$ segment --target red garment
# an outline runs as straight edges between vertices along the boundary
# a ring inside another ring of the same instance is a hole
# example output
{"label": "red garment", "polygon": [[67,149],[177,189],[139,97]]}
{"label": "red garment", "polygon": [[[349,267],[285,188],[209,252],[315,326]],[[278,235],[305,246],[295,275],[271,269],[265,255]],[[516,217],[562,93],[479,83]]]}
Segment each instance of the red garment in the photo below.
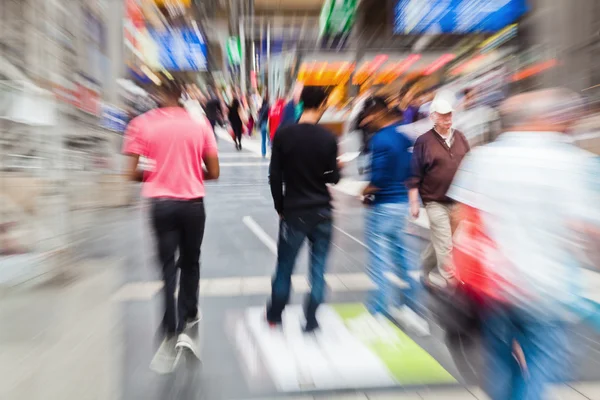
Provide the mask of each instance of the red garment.
{"label": "red garment", "polygon": [[471,293],[478,297],[483,295],[488,298],[503,301],[499,287],[511,284],[492,273],[491,264],[501,262],[502,257],[493,239],[488,236],[480,214],[480,211],[464,204],[460,204],[458,212],[460,222],[453,237],[452,261],[457,277]]}
{"label": "red garment", "polygon": [[277,99],[271,107],[269,111],[269,132],[271,141],[272,141],[275,133],[280,124],[283,112],[284,106],[285,108],[285,103],[283,99]]}

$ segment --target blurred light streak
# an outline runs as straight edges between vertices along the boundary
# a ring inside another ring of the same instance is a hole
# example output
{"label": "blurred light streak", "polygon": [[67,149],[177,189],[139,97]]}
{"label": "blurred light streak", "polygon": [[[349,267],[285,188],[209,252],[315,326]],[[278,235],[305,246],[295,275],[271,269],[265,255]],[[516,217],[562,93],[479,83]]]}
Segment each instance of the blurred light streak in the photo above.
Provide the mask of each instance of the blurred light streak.
{"label": "blurred light streak", "polygon": [[554,67],[558,64],[557,59],[551,59],[544,62],[539,63],[524,69],[512,75],[512,80],[513,82],[521,80],[532,76]]}
{"label": "blurred light streak", "polygon": [[430,75],[438,70],[451,61],[456,57],[454,54],[444,54],[436,60],[425,69],[423,73],[425,76]]}
{"label": "blurred light streak", "polygon": [[420,54],[411,54],[404,60],[400,62],[397,66],[396,72],[397,76],[398,76],[409,70],[411,66],[412,66],[418,61],[422,58]]}
{"label": "blurred light streak", "polygon": [[456,67],[451,70],[450,74],[454,76],[459,75],[471,68],[471,67],[475,66],[480,62],[484,60],[487,56],[488,55],[482,54],[481,54],[477,56],[460,64]]}
{"label": "blurred light streak", "polygon": [[480,51],[485,52],[492,50],[507,42],[513,38],[517,35],[517,24],[513,24],[508,26],[489,38],[484,41],[479,45]]}
{"label": "blurred light streak", "polygon": [[594,85],[592,86],[581,90],[582,92],[585,91],[590,90],[595,88],[600,87],[600,84],[596,84],[598,85]]}
{"label": "blurred light streak", "polygon": [[383,66],[390,56],[386,55],[377,55],[374,59],[369,65],[367,70],[369,74],[371,74],[375,72],[382,66]]}
{"label": "blurred light streak", "polygon": [[153,73],[147,66],[143,65],[140,69],[152,82],[158,86],[160,86],[162,82],[161,81],[158,76]]}

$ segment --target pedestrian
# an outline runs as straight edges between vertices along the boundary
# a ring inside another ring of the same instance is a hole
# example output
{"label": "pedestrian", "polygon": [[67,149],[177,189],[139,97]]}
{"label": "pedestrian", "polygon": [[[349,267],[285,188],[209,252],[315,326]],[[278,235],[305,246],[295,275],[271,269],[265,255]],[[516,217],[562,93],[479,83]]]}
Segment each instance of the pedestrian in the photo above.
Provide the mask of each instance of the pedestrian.
{"label": "pedestrian", "polygon": [[327,185],[337,183],[341,177],[337,158],[338,145],[334,134],[317,124],[325,110],[327,95],[324,89],[319,87],[305,87],[302,93],[304,112],[299,122],[280,128],[274,139],[270,167],[270,184],[275,207],[280,219],[279,237],[276,272],[272,282],[272,296],[267,308],[267,319],[270,325],[280,324],[282,320],[282,313],[289,299],[291,286],[291,278],[298,253],[306,238],[311,246],[310,269],[311,292],[307,297],[304,308],[306,320],[305,331],[310,332],[318,328],[316,313],[318,306],[323,302],[325,294],[325,282],[324,277],[331,240],[333,216],[331,198]]}
{"label": "pedestrian", "polygon": [[272,145],[274,138],[276,132],[280,125],[282,115],[285,104],[284,100],[280,96],[272,105],[269,111],[269,116],[268,120],[270,141]]}
{"label": "pedestrian", "polygon": [[267,153],[267,147],[270,140],[268,133],[268,129],[269,111],[270,108],[267,94],[266,93],[262,104],[259,110],[259,119],[258,124],[260,128],[261,134],[261,153],[263,158],[265,158]]}
{"label": "pedestrian", "polygon": [[[205,194],[204,181],[219,178],[219,163],[216,142],[208,120],[195,118],[179,105],[181,94],[181,84],[164,78],[158,96],[161,107],[150,111],[132,120],[126,131],[123,152],[130,156],[127,166],[127,173],[130,179],[143,182],[142,194],[151,200],[151,218],[162,273],[164,312],[161,331],[163,340],[151,363],[151,369],[161,373],[171,372],[176,364],[179,349],[187,348],[199,357],[197,330],[199,318],[198,302],[199,278],[199,259],[205,224],[204,198]],[[152,160],[153,168],[145,172],[139,169],[140,156]],[[175,299],[178,269],[180,273],[177,305]]]}
{"label": "pedestrian", "polygon": [[[215,97],[213,97],[207,101],[205,106],[205,110],[206,116],[214,132],[215,132],[215,126],[223,124],[223,117],[220,100]],[[216,138],[216,132],[215,135]]]}
{"label": "pedestrian", "polygon": [[[484,357],[483,387],[492,400],[518,399],[533,400],[549,398],[548,385],[561,383],[568,379],[573,366],[569,356],[569,333],[576,316],[587,303],[582,297],[584,286],[582,266],[586,265],[583,250],[593,250],[582,245],[589,239],[596,245],[600,214],[598,209],[599,187],[598,177],[599,165],[596,156],[576,147],[565,136],[580,100],[577,95],[565,89],[548,89],[521,94],[507,100],[500,108],[502,124],[506,131],[493,143],[476,148],[464,159],[447,195],[460,204],[461,209],[477,213],[481,230],[491,243],[482,248],[477,257],[484,269],[485,285],[480,285],[483,353]],[[517,365],[512,353],[518,354],[525,365]]]}
{"label": "pedestrian", "polygon": [[286,103],[282,113],[280,125],[282,127],[288,124],[292,124],[298,122],[302,113],[303,107],[301,100],[301,94],[303,91],[304,86],[303,83],[298,81],[295,84],[290,95],[290,100]]}
{"label": "pedestrian", "polygon": [[[381,97],[374,97],[366,101],[362,123],[363,127],[373,133],[369,145],[371,157],[370,180],[363,193],[367,208],[366,213],[365,234],[369,255],[367,269],[368,275],[377,286],[370,294],[366,307],[373,316],[391,316],[407,327],[413,329],[421,335],[429,335],[429,324],[417,314],[424,314],[424,308],[420,301],[420,282],[410,278],[411,264],[407,247],[407,237],[404,231],[410,210],[409,206],[408,191],[405,182],[411,175],[411,156],[412,141],[405,135],[397,130],[403,117]],[[387,276],[390,272],[409,284],[408,290],[401,292]]]}
{"label": "pedestrian", "polygon": [[240,101],[236,98],[234,98],[229,108],[228,115],[229,120],[233,133],[235,145],[237,150],[240,151],[242,150],[242,136],[244,124],[243,112]]}
{"label": "pedestrian", "polygon": [[413,151],[412,166],[412,175],[407,181],[407,185],[410,189],[409,194],[412,218],[418,218],[420,211],[420,198],[424,204],[429,222],[431,244],[437,261],[424,260],[423,281],[426,286],[431,286],[430,275],[434,265],[445,280],[453,279],[452,270],[446,267],[452,246],[452,235],[450,217],[454,203],[446,194],[460,163],[470,149],[469,145],[465,137],[460,131],[453,129],[453,108],[451,102],[439,96],[432,101],[430,108],[430,116],[435,126],[416,140]]}
{"label": "pedestrian", "polygon": [[250,111],[247,126],[247,131],[248,137],[252,137],[254,129],[255,121],[253,114]]}

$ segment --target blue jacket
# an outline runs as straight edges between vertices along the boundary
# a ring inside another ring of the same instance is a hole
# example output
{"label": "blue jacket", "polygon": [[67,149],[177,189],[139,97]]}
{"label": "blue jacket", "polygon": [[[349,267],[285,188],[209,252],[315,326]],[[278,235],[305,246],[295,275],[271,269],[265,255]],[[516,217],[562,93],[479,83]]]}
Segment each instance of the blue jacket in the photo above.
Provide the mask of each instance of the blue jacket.
{"label": "blue jacket", "polygon": [[412,141],[402,133],[397,131],[398,125],[394,124],[379,131],[373,136],[369,144],[371,155],[371,175],[370,184],[379,189],[375,194],[374,204],[408,202],[408,190],[404,183],[411,176],[411,162],[412,154],[409,150],[413,145]]}
{"label": "blue jacket", "polygon": [[296,105],[293,100],[288,102],[285,106],[283,110],[281,119],[279,127],[283,127],[283,126],[296,123],[298,120],[296,114]]}

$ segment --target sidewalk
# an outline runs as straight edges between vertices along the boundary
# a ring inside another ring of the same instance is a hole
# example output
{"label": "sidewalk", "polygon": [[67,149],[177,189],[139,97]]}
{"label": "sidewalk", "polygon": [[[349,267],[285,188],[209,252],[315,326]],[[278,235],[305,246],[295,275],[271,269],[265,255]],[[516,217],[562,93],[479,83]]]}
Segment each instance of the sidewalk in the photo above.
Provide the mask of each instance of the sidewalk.
{"label": "sidewalk", "polygon": [[122,375],[120,319],[117,304],[110,302],[110,295],[118,283],[118,263],[114,260],[85,261],[77,266],[80,274],[76,282],[61,284],[51,284],[23,290],[18,289],[2,291],[0,306],[0,319],[4,322],[0,335],[0,374],[2,381],[0,388],[0,399],[49,400],[66,400],[83,399],[114,400],[120,398],[120,380]]}

